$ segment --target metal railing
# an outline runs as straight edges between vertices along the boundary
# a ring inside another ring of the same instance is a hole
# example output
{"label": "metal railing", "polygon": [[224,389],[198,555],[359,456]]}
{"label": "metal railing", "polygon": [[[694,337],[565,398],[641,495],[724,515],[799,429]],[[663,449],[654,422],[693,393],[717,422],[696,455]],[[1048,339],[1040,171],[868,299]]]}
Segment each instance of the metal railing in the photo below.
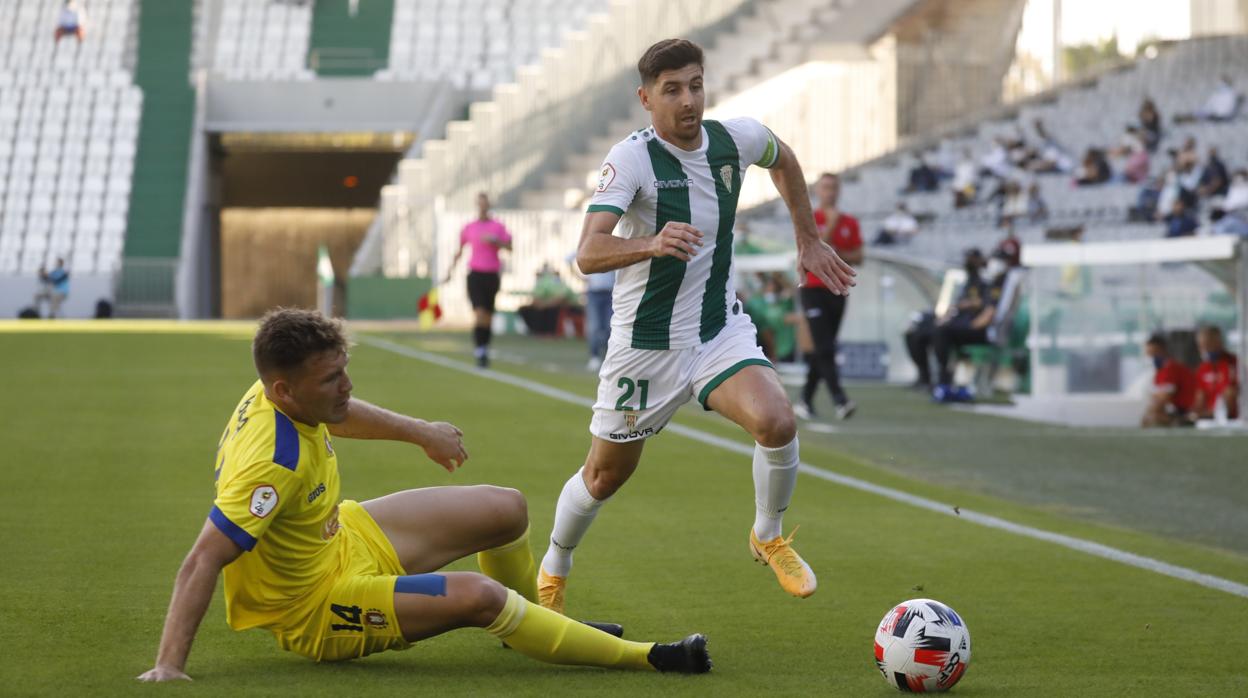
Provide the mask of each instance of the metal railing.
{"label": "metal railing", "polygon": [[121,317],[177,317],[175,293],[177,286],[179,258],[153,258],[127,257],[123,259],[114,295],[117,313]]}

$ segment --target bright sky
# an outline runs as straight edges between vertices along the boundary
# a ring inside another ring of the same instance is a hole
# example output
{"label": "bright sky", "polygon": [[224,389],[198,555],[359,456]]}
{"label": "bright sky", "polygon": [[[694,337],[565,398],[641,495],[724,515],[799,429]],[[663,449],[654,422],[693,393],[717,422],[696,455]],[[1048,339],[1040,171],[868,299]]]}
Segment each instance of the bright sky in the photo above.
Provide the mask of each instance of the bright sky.
{"label": "bright sky", "polygon": [[[1180,39],[1190,37],[1190,0],[1061,0],[1061,32],[1063,45],[1095,42],[1117,34],[1121,52],[1133,54],[1138,43],[1148,38]],[[1019,48],[1040,58],[1044,65],[1051,68],[1053,59],[1052,43],[1054,4],[1057,0],[1028,0]]]}

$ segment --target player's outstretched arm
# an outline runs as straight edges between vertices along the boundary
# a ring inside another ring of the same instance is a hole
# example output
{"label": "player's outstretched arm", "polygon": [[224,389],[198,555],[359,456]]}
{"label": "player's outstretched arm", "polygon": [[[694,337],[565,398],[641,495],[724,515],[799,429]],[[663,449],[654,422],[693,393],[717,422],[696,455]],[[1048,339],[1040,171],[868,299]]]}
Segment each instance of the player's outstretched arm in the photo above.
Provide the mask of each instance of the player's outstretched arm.
{"label": "player's outstretched arm", "polygon": [[701,231],[686,223],[670,222],[655,236],[627,239],[611,235],[621,216],[611,211],[594,211],[586,216],[576,258],[577,265],[583,274],[606,272],[629,266],[656,257],[670,256],[689,262],[703,244]]}
{"label": "player's outstretched arm", "polygon": [[800,268],[815,275],[832,292],[846,296],[855,284],[856,271],[837,254],[833,248],[819,238],[815,225],[803,173],[794,153],[788,146],[777,138],[780,153],[770,171],[773,182],[789,210],[794,227]]}
{"label": "player's outstretched arm", "polygon": [[451,472],[461,466],[468,456],[463,444],[463,432],[453,425],[445,422],[430,422],[396,413],[356,398],[350,398],[347,417],[343,422],[328,425],[329,432],[337,437],[361,439],[400,441],[422,446],[429,458]]}
{"label": "player's outstretched arm", "polygon": [[210,521],[206,520],[200,535],[179,569],[164,626],[155,667],[136,678],[143,681],[191,680],[184,670],[194,636],[211,600],[218,577],[223,567],[238,557],[243,551]]}

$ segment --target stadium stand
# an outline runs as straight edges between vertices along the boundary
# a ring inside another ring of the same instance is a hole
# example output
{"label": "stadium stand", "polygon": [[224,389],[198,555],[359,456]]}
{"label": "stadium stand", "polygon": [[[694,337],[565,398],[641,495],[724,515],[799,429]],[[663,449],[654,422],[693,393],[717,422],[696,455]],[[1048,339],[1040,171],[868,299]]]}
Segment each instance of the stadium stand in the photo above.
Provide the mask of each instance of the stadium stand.
{"label": "stadium stand", "polygon": [[[1125,63],[1079,84],[1065,86],[969,122],[963,122],[846,172],[842,200],[861,219],[865,237],[871,240],[900,200],[923,222],[920,233],[907,245],[897,249],[918,258],[938,258],[952,263],[967,246],[990,248],[1003,236],[998,203],[989,199],[1000,181],[1013,179],[1025,185],[1035,183],[1049,213],[1043,222],[1018,224],[1016,231],[1022,242],[1039,242],[1051,227],[1083,227],[1085,241],[1146,239],[1164,235],[1162,224],[1130,222],[1128,213],[1138,200],[1141,185],[1115,179],[1096,186],[1074,186],[1072,173],[1032,174],[1007,165],[1004,176],[976,175],[979,193],[972,205],[956,208],[950,182],[944,178],[936,192],[905,192],[910,171],[920,158],[950,172],[968,153],[977,173],[989,168],[1001,141],[1019,141],[1036,150],[1044,145],[1034,126],[1039,120],[1075,166],[1088,148],[1108,149],[1120,143],[1125,126],[1135,122],[1142,99],[1153,99],[1163,117],[1162,139],[1150,161],[1149,179],[1165,176],[1168,166],[1167,149],[1178,149],[1188,138],[1195,138],[1202,162],[1207,148],[1214,145],[1232,171],[1248,164],[1248,134],[1243,118],[1226,123],[1175,123],[1172,116],[1197,109],[1217,85],[1227,66],[1248,63],[1248,36],[1193,39],[1165,48],[1154,58]],[[780,234],[784,220],[780,206],[771,204],[754,209],[747,217],[760,230]]]}
{"label": "stadium stand", "polygon": [[315,72],[306,66],[312,27],[313,2],[279,2],[248,0],[220,0],[218,24],[213,28],[214,39],[211,69],[229,79],[246,80],[309,80],[315,77]]}
{"label": "stadium stand", "polygon": [[57,0],[7,1],[0,3],[0,202],[0,274],[29,274],[63,256],[72,272],[112,271],[118,267],[123,249],[144,95],[133,83],[137,2],[133,0],[96,0],[85,17],[86,39],[80,43],[71,38],[53,42],[53,32],[62,3]]}
{"label": "stadium stand", "polygon": [[[821,0],[770,0],[753,4],[750,12],[729,29],[716,35],[714,41],[707,46],[706,63],[713,68],[706,76],[707,106],[712,109],[717,102],[807,60],[809,40],[828,32],[846,8],[855,4],[853,0],[831,3]],[[580,208],[597,177],[603,156],[623,135],[649,122],[645,110],[634,99],[625,114],[610,121],[600,134],[579,151],[568,155],[563,166],[545,175],[541,187],[524,192],[522,199],[523,208]]]}
{"label": "stadium stand", "polygon": [[457,88],[481,91],[514,79],[516,67],[537,63],[543,50],[560,46],[565,32],[582,29],[590,14],[604,10],[607,4],[602,0],[396,0],[390,42],[389,67],[376,74],[382,80],[425,79],[449,79]]}

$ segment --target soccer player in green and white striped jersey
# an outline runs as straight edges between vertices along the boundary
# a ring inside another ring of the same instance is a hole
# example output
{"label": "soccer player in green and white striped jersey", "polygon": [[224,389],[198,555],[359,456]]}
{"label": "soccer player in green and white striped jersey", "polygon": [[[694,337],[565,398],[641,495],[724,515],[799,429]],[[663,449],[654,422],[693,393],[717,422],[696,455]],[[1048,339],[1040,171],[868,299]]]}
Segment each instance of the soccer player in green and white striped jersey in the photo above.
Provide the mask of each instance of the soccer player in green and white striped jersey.
{"label": "soccer player in green and white striped jersey", "polygon": [[774,371],[757,346],[755,328],[737,300],[733,282],[733,229],[742,178],[750,164],[767,168],[793,219],[800,267],[821,279],[832,292],[846,294],[856,273],[817,234],[802,172],[793,152],[760,122],[747,118],[704,122],[703,52],[694,42],[671,38],[651,46],[639,61],[639,99],[652,116],[653,124],[630,135],[610,149],[585,221],[576,261],[584,273],[617,270],[611,340],[600,373],[598,394],[590,429],[593,439],[585,465],[567,481],[559,498],[550,545],[539,571],[539,595],[544,606],[561,611],[573,552],[603,504],[635,472],[646,439],[660,432],[679,407],[693,398],[744,428],[756,440],[753,468],[757,509],[748,544],[755,559],[771,566],[784,590],[802,598],[815,592],[816,576],[782,535],[781,519],[793,495],[799,460],[795,420],[791,404]]}

